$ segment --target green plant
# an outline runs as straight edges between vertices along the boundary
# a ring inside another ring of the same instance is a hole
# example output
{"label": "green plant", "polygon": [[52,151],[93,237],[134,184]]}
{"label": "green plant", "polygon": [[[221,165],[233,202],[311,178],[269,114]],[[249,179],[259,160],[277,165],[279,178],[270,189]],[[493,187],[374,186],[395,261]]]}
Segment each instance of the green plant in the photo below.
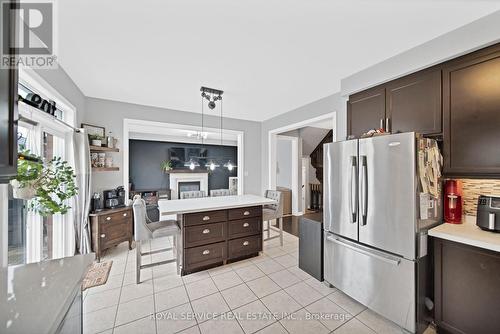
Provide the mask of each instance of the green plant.
{"label": "green plant", "polygon": [[75,177],[73,169],[68,163],[59,157],[55,157],[44,165],[40,157],[32,156],[28,150],[22,152],[25,156],[30,156],[35,159],[18,159],[18,173],[16,179],[18,188],[31,187],[35,189],[35,197],[29,201],[28,209],[38,213],[44,217],[58,213],[65,214],[71,207],[66,202],[77,194],[78,189],[75,184]]}
{"label": "green plant", "polygon": [[173,167],[173,162],[170,160],[166,160],[162,162],[160,166],[161,170],[166,171],[170,171]]}
{"label": "green plant", "polygon": [[94,134],[90,134],[89,136],[89,140],[102,140],[105,138],[102,136]]}

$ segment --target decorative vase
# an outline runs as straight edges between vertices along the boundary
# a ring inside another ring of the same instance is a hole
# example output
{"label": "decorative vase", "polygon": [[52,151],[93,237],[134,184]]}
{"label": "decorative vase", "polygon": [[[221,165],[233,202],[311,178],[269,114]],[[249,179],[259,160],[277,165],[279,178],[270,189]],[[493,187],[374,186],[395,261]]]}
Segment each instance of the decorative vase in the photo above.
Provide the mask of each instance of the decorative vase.
{"label": "decorative vase", "polygon": [[96,146],[101,147],[102,145],[102,141],[100,140],[94,139],[93,138],[91,142],[92,146]]}
{"label": "decorative vase", "polygon": [[33,199],[36,195],[36,189],[33,184],[34,183],[28,183],[28,185],[24,187],[20,187],[20,183],[16,180],[12,180],[10,183],[12,186],[13,193],[13,197],[17,199],[28,200]]}

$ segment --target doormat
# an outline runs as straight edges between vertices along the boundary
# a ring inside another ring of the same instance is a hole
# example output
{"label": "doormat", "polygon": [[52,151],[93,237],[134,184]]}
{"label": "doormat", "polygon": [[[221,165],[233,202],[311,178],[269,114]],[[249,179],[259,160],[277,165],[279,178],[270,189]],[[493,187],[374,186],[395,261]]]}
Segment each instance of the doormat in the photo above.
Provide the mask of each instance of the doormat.
{"label": "doormat", "polygon": [[109,262],[93,263],[92,265],[88,270],[82,284],[82,292],[89,288],[105,284],[107,281],[112,264],[113,261],[107,261]]}

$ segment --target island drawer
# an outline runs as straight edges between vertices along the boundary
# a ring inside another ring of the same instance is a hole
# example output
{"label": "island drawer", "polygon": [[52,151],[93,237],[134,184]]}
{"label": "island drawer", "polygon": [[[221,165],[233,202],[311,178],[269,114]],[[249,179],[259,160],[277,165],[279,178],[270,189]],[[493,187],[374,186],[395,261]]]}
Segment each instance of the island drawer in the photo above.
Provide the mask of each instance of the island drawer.
{"label": "island drawer", "polygon": [[262,235],[252,236],[241,238],[235,239],[228,241],[228,257],[232,259],[240,257],[257,253],[262,250]]}
{"label": "island drawer", "polygon": [[220,210],[218,211],[210,211],[206,212],[196,213],[187,214],[183,215],[183,222],[184,226],[188,226],[195,225],[213,223],[227,221],[227,210]]}
{"label": "island drawer", "polygon": [[246,218],[251,217],[258,217],[262,216],[262,206],[255,206],[251,207],[237,208],[228,210],[228,219],[230,220],[234,220]]}
{"label": "island drawer", "polygon": [[184,239],[184,247],[188,248],[198,246],[224,241],[226,237],[226,222],[222,222],[218,223],[213,223],[200,225],[190,226],[185,228]]}
{"label": "island drawer", "polygon": [[220,262],[222,262],[227,259],[227,246],[226,242],[222,242],[213,244],[197,247],[186,249],[184,251],[184,262],[183,271],[190,271],[197,268]]}
{"label": "island drawer", "polygon": [[260,234],[262,230],[262,221],[261,217],[253,217],[239,220],[229,221],[228,224],[228,238],[232,239],[242,237],[253,235]]}

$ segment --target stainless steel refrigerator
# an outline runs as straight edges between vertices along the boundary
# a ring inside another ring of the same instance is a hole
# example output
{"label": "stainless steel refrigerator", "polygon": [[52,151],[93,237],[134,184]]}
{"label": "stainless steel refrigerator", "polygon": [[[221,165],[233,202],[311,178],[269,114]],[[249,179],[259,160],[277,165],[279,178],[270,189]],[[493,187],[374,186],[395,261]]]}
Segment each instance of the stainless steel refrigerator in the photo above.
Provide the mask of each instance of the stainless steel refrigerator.
{"label": "stainless steel refrigerator", "polygon": [[439,156],[435,141],[421,138],[414,133],[403,133],[333,143],[324,145],[324,248],[325,280],[356,300],[411,332],[417,332],[417,294],[424,298],[427,291],[419,291],[419,261],[428,260],[426,230],[440,223],[441,217],[439,169]]}

